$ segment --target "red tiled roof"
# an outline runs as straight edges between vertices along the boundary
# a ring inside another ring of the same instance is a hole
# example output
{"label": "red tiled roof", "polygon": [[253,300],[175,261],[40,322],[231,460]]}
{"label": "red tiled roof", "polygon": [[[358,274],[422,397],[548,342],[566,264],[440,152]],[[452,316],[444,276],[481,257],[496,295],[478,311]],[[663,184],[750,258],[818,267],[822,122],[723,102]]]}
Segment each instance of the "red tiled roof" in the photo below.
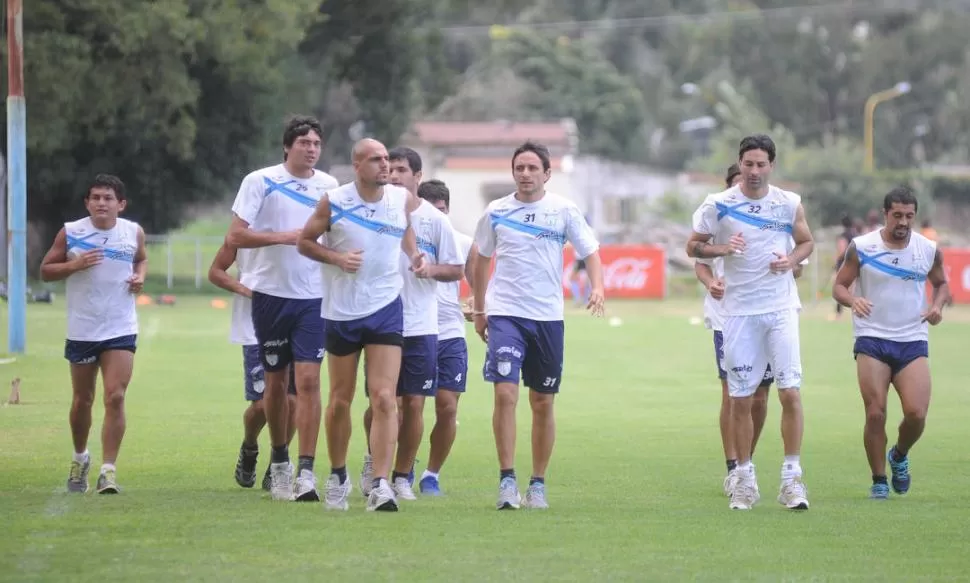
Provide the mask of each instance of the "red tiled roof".
{"label": "red tiled roof", "polygon": [[410,133],[420,142],[427,145],[517,145],[527,140],[533,140],[547,145],[568,145],[569,137],[566,127],[560,123],[508,122],[496,121],[498,122],[416,122],[412,127]]}

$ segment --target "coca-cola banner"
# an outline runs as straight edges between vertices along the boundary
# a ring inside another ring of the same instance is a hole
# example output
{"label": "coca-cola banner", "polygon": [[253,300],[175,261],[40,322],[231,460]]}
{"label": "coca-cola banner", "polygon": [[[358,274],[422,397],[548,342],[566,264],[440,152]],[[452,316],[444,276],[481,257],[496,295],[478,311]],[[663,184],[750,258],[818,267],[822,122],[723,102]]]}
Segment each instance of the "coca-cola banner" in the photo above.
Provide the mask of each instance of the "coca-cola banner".
{"label": "coca-cola banner", "polygon": [[[661,299],[665,297],[666,287],[666,260],[664,248],[642,245],[607,245],[600,248],[600,255],[603,265],[604,284],[607,298],[652,298]],[[562,282],[565,297],[570,297],[569,283],[574,270],[574,257],[573,250],[571,246],[565,248]],[[461,297],[468,297],[471,293],[466,281],[461,281]]]}

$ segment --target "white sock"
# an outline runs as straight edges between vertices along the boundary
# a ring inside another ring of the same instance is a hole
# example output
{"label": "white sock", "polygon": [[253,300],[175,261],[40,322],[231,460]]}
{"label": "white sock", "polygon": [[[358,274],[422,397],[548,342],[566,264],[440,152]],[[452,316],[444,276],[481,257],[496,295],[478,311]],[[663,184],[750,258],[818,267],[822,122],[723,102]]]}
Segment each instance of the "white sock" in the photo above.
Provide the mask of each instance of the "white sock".
{"label": "white sock", "polygon": [[103,474],[109,471],[115,471],[116,469],[114,464],[103,463],[101,467],[100,473]]}
{"label": "white sock", "polygon": [[427,477],[433,477],[437,481],[439,477],[439,473],[430,472],[429,470],[425,470],[422,475],[420,479],[421,480],[422,480]]}
{"label": "white sock", "polygon": [[739,473],[754,473],[755,468],[753,463],[749,459],[749,461],[742,463],[737,466]]}
{"label": "white sock", "polygon": [[784,481],[802,477],[802,470],[800,464],[800,456],[796,455],[792,456],[785,455],[783,465],[782,463],[781,478]]}
{"label": "white sock", "polygon": [[84,463],[88,461],[90,457],[88,449],[81,453],[74,452],[73,456],[73,460],[79,463]]}

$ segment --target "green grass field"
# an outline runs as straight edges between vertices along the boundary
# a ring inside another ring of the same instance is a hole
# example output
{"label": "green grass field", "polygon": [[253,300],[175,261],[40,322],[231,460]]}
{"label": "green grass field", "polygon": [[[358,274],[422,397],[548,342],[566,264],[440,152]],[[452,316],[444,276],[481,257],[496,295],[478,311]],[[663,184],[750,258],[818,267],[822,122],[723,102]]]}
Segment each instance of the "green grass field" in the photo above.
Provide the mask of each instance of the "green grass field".
{"label": "green grass field", "polygon": [[[367,513],[356,485],[364,443],[358,421],[353,438],[349,470],[356,484],[349,513],[325,513],[321,505],[274,503],[262,491],[237,488],[232,475],[241,435],[242,396],[240,350],[227,342],[229,311],[210,308],[206,298],[192,298],[173,307],[140,307],[141,334],[134,378],[128,394],[128,431],[117,468],[122,496],[68,495],[63,491],[72,452],[67,417],[71,395],[63,353],[64,305],[30,305],[27,356],[0,366],[4,399],[11,378],[22,377],[22,404],[0,407],[0,581],[255,581],[259,580],[506,581],[678,580],[743,581],[859,580],[928,581],[965,580],[970,569],[967,483],[966,412],[970,406],[964,344],[970,335],[970,310],[955,308],[933,333],[931,346],[935,391],[926,434],[912,454],[913,488],[909,494],[881,503],[866,500],[870,477],[861,445],[862,406],[855,387],[849,322],[827,322],[828,304],[806,312],[802,327],[806,432],[802,462],[813,508],[806,513],[790,513],[776,503],[781,455],[777,402],[773,396],[767,428],[756,457],[763,500],[751,513],[731,512],[720,488],[724,469],[717,428],[719,389],[714,373],[710,332],[687,321],[701,311],[698,303],[613,303],[609,312],[624,319],[620,328],[575,312],[568,315],[565,383],[557,403],[558,441],[548,477],[550,511],[495,512],[498,471],[491,434],[491,388],[481,381],[482,344],[470,335],[471,365],[469,389],[461,404],[458,441],[441,477],[447,497],[406,503],[398,514]],[[523,477],[529,472],[528,409],[521,402],[517,468]],[[93,475],[100,461],[100,402],[91,441]],[[892,398],[889,424],[899,423],[898,401]],[[325,474],[325,444],[321,435],[318,466]],[[259,470],[269,461],[264,432]],[[360,393],[354,407],[357,421],[365,405]],[[418,457],[427,460],[426,443]]]}

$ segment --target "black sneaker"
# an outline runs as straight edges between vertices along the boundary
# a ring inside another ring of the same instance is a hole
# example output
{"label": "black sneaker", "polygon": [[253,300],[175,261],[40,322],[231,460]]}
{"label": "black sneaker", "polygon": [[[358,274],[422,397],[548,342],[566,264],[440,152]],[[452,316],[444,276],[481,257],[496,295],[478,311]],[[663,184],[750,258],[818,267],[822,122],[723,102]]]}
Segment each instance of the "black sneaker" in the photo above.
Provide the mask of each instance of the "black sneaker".
{"label": "black sneaker", "polygon": [[251,488],[255,485],[256,477],[256,466],[258,454],[258,448],[254,449],[247,449],[244,444],[240,449],[235,471],[235,481],[242,487],[247,488]]}

